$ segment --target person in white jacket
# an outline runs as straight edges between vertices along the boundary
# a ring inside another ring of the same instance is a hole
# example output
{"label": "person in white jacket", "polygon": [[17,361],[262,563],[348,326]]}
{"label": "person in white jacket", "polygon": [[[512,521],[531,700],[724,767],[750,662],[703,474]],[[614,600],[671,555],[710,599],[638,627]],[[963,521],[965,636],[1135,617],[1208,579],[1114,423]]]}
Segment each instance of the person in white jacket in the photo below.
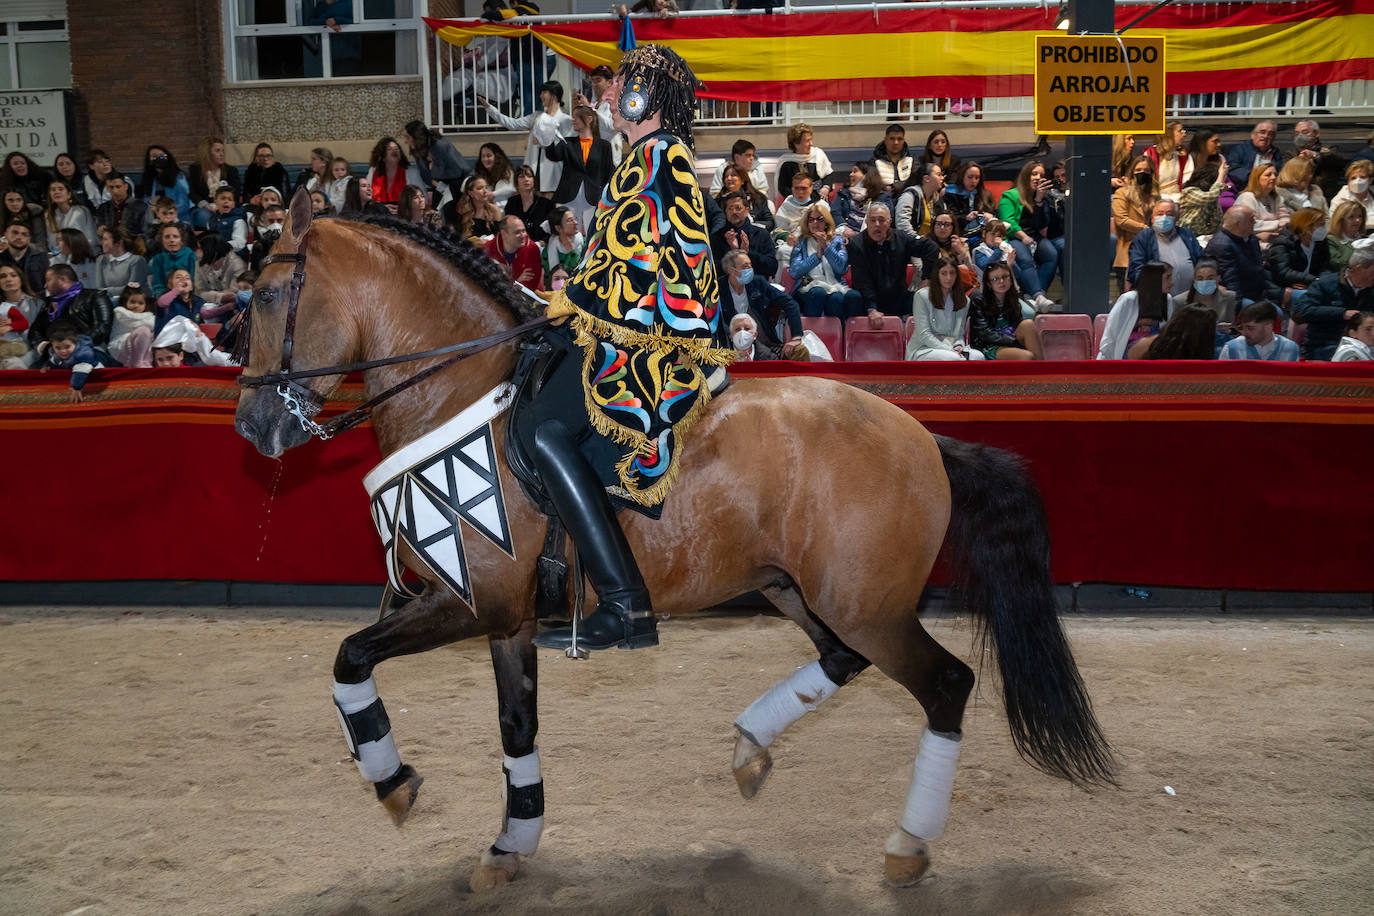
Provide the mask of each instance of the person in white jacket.
{"label": "person in white jacket", "polygon": [[1161,325],[1175,311],[1174,298],[1165,291],[1172,286],[1172,267],[1164,262],[1152,261],[1142,267],[1135,288],[1119,297],[1110,310],[1096,359],[1130,359],[1130,350],[1142,342],[1157,336]]}
{"label": "person in white jacket", "polygon": [[550,194],[558,188],[563,166],[562,162],[554,161],[543,155],[543,148],[552,144],[557,137],[572,137],[575,133],[571,116],[562,111],[563,87],[556,81],[550,80],[541,85],[538,95],[544,110],[517,119],[506,116],[481,95],[477,97],[492,118],[511,130],[529,129],[524,162],[534,168],[538,181],[538,191]]}
{"label": "person in white jacket", "polygon": [[1357,361],[1374,360],[1374,311],[1358,311],[1347,320],[1345,333],[1332,357],[1332,362]]}
{"label": "person in white jacket", "polygon": [[959,266],[955,260],[943,257],[938,262],[933,282],[917,291],[914,298],[912,335],[907,345],[906,356],[907,360],[985,360],[985,354],[967,344],[969,303],[960,280]]}

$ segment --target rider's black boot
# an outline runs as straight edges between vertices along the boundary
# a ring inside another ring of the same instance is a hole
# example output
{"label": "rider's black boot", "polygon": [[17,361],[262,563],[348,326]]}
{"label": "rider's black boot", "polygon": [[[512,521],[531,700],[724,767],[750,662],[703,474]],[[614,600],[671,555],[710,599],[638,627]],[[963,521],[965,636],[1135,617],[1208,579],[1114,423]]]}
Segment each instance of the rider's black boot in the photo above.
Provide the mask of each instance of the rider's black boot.
{"label": "rider's black boot", "polygon": [[[589,650],[644,647],[658,645],[656,623],[645,584],[603,486],[564,425],[556,420],[546,420],[536,429],[532,457],[548,494],[578,551],[588,578],[598,595],[598,608],[578,625],[578,646]],[[566,649],[572,645],[572,628],[546,630],[535,637],[535,646],[552,649]]]}

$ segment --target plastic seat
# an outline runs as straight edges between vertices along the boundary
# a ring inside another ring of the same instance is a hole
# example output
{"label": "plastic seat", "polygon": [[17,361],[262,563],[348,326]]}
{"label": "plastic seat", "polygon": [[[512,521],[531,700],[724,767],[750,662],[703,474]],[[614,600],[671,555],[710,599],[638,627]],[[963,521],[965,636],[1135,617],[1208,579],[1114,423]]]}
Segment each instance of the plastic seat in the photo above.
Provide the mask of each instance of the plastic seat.
{"label": "plastic seat", "polygon": [[1294,321],[1290,323],[1288,337],[1301,347],[1305,341],[1306,331],[1306,323],[1301,323]]}
{"label": "plastic seat", "polygon": [[1095,337],[1094,322],[1083,314],[1039,314],[1034,319],[1041,341],[1045,360],[1085,360],[1094,358],[1093,342]]}
{"label": "plastic seat", "polygon": [[1102,339],[1105,332],[1108,317],[1108,313],[1102,313],[1094,317],[1092,324],[1093,333],[1091,358],[1095,359],[1100,352]]}
{"label": "plastic seat", "polygon": [[901,317],[893,315],[885,315],[882,329],[874,329],[868,317],[855,317],[848,320],[845,330],[845,361],[901,361],[905,355],[904,323]]}
{"label": "plastic seat", "polygon": [[903,320],[903,337],[905,341],[909,341],[914,331],[914,316],[908,315]]}
{"label": "plastic seat", "polygon": [[[828,316],[814,317],[808,317],[802,316],[801,321],[804,330],[811,330],[825,345],[835,359],[843,360],[843,326],[838,318]],[[789,327],[786,333],[785,339],[792,340],[792,335]]]}

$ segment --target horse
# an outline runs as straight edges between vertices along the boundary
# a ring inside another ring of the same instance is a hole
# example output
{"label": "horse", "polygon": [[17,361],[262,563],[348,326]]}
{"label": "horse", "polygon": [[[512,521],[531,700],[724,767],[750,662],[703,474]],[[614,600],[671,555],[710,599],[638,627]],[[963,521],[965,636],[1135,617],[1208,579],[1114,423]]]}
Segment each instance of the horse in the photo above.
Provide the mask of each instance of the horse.
{"label": "horse", "polygon": [[[1050,574],[1050,547],[1043,503],[1018,458],[993,448],[934,436],[902,409],[839,381],[800,377],[736,380],[710,402],[682,444],[680,474],[657,519],[622,511],[623,526],[660,614],[676,617],[757,589],[812,640],[820,657],[765,693],[739,716],[732,768],[742,796],[752,798],[773,766],[769,745],[784,729],[871,665],[904,687],[927,714],[905,810],[884,848],[884,878],[897,887],[914,884],[926,874],[949,808],[965,705],[976,679],[973,670],[929,635],[917,617],[920,596],[940,551],[998,666],[1011,736],[1020,756],[1041,770],[1079,785],[1115,784],[1114,761],[1060,625]],[[249,305],[249,351],[235,418],[236,431],[271,458],[307,441],[319,427],[309,418],[338,386],[340,365],[362,359],[374,435],[386,457],[501,390],[517,364],[516,336],[539,312],[484,252],[416,226],[384,220],[311,219],[309,199],[299,192]],[[335,698],[351,753],[398,828],[415,805],[422,778],[399,754],[372,676],[381,661],[486,635],[497,685],[507,807],[500,835],[480,856],[470,884],[487,889],[510,881],[537,847],[545,813],[538,752],[534,605],[545,518],[530,497],[507,498],[508,544],[463,529],[466,595],[409,541],[395,545],[396,558],[423,583],[416,598],[342,641],[334,664]],[[426,355],[419,384],[398,359],[476,338],[500,341],[458,364]],[[506,429],[489,423],[502,493],[520,493],[502,451]]]}

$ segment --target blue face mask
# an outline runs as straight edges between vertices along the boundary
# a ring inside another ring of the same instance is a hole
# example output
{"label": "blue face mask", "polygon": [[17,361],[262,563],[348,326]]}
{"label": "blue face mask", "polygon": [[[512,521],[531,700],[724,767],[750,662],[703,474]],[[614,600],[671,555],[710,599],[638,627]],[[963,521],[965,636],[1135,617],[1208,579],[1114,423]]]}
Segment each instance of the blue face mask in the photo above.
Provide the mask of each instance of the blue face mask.
{"label": "blue face mask", "polygon": [[236,291],[236,303],[240,306],[247,306],[251,300],[253,291],[250,289],[241,289]]}
{"label": "blue face mask", "polygon": [[740,278],[741,284],[747,284],[753,280],[755,275],[755,270],[751,267],[746,267],[741,271]]}
{"label": "blue face mask", "polygon": [[1154,232],[1168,234],[1174,229],[1175,221],[1175,217],[1168,215],[1162,215],[1153,219]]}
{"label": "blue face mask", "polygon": [[1211,295],[1217,290],[1218,281],[1214,279],[1207,279],[1205,280],[1195,280],[1193,286],[1196,291],[1201,295]]}

